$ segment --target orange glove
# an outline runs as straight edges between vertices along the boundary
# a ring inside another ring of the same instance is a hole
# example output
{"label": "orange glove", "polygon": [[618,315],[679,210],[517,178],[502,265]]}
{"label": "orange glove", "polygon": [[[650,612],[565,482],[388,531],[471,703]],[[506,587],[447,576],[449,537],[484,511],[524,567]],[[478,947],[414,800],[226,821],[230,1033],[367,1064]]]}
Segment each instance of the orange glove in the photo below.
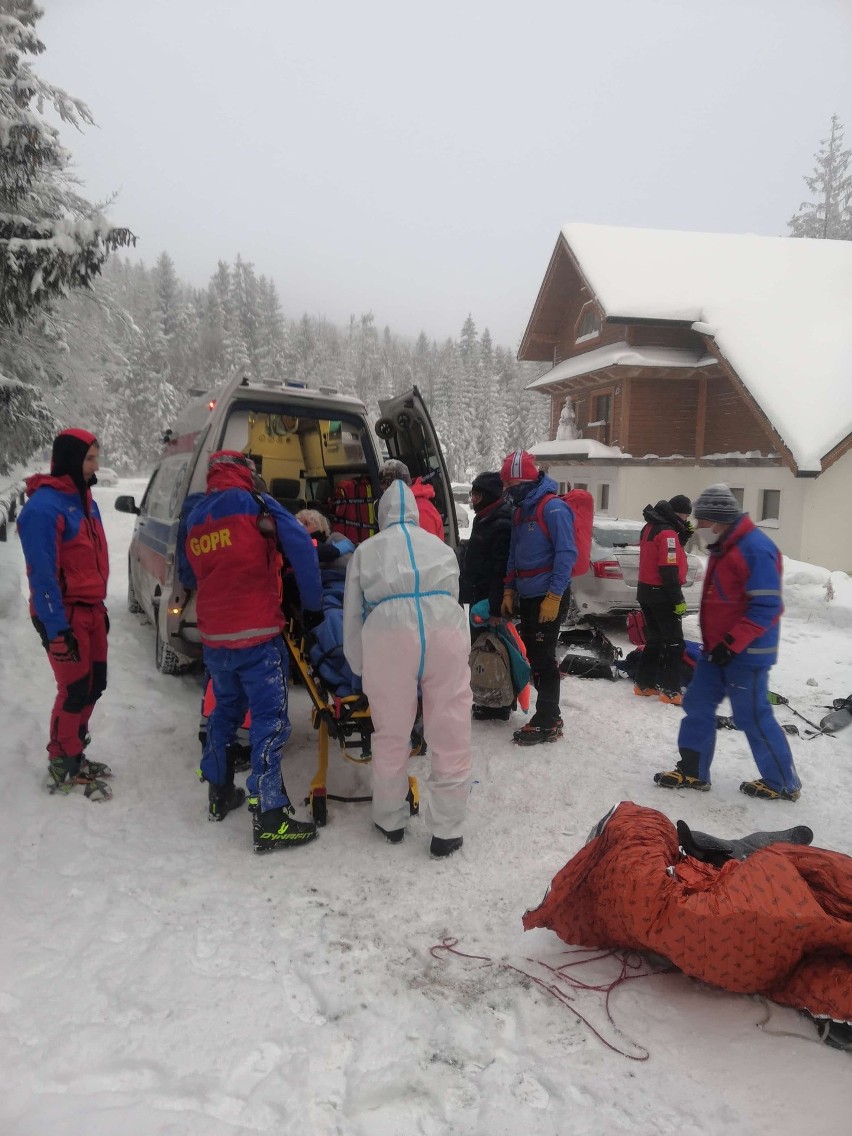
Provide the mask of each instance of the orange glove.
{"label": "orange glove", "polygon": [[501,606],[501,615],[507,618],[512,618],[514,611],[516,595],[514,589],[505,589],[503,595]]}
{"label": "orange glove", "polygon": [[548,623],[554,621],[558,616],[562,597],[548,592],[541,602],[538,615],[538,619],[540,623]]}

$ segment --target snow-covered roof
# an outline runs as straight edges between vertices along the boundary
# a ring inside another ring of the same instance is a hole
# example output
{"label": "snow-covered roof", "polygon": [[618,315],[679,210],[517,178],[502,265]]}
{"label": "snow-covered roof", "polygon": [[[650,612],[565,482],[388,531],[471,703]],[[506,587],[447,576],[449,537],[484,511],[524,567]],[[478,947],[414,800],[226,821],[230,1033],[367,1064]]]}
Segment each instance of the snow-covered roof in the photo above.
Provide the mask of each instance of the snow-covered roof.
{"label": "snow-covered roof", "polygon": [[[714,336],[715,342],[789,448],[800,471],[820,471],[822,458],[852,431],[852,321],[848,318],[852,291],[852,241],[840,241],[638,229],[568,223],[561,231],[607,316],[689,321],[697,331]],[[553,371],[538,382],[552,381]]]}
{"label": "snow-covered roof", "polygon": [[611,447],[591,439],[578,439],[546,441],[537,443],[529,448],[529,452],[535,457],[542,458],[572,457],[583,456],[589,459],[612,458],[623,458],[632,456],[623,453],[619,447]]}
{"label": "snow-covered roof", "polygon": [[711,365],[717,361],[713,356],[706,354],[699,356],[693,350],[645,346],[636,347],[625,344],[611,344],[562,361],[544,375],[529,384],[527,389],[541,388],[558,381],[579,376],[607,367],[621,365],[630,366],[682,367]]}

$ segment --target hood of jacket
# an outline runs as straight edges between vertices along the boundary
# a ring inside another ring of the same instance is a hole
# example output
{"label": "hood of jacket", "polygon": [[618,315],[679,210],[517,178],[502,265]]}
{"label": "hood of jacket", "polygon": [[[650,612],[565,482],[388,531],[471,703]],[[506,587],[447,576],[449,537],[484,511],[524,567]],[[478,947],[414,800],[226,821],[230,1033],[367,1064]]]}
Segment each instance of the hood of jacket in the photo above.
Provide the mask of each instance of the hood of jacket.
{"label": "hood of jacket", "polygon": [[79,497],[80,493],[78,488],[70,474],[58,476],[40,473],[27,478],[25,484],[26,496],[30,496],[38,490],[45,487],[49,487],[63,493],[72,494]]}
{"label": "hood of jacket", "polygon": [[528,516],[534,513],[539,502],[544,496],[551,494],[559,495],[558,484],[552,478],[541,472],[537,482],[524,499],[519,508],[522,516]]}
{"label": "hood of jacket", "polygon": [[413,526],[419,527],[419,513],[413,487],[408,487],[402,480],[396,480],[384,491],[378,503],[377,512],[379,528],[383,530],[395,524],[404,523]]}
{"label": "hood of jacket", "polygon": [[207,480],[207,491],[211,492],[237,488],[246,490],[250,492],[254,491],[254,478],[252,472],[248,467],[234,463],[218,463],[208,471]]}
{"label": "hood of jacket", "polygon": [[678,516],[674,512],[666,500],[660,500],[653,506],[648,503],[643,510],[643,517],[646,522],[653,524],[660,524],[670,527],[676,527],[680,522]]}
{"label": "hood of jacket", "polygon": [[435,492],[433,486],[428,483],[424,483],[421,477],[417,477],[412,483],[411,490],[415,497],[420,498],[424,498],[431,501],[435,500]]}

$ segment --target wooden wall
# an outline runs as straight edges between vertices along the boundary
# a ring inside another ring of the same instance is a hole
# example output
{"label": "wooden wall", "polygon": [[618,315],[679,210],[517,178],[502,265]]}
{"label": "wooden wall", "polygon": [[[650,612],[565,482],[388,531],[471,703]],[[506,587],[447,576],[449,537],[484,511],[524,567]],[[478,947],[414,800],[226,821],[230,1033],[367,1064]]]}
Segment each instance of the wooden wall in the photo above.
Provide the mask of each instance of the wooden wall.
{"label": "wooden wall", "polygon": [[637,378],[630,379],[630,410],[626,441],[622,448],[636,457],[654,454],[661,456],[680,454],[686,457],[694,457],[699,398],[699,381],[691,378]]}
{"label": "wooden wall", "polygon": [[708,380],[707,408],[703,454],[759,451],[763,456],[774,450],[772,438],[767,434],[749,407],[739,395],[735,387],[725,375],[718,375]]}

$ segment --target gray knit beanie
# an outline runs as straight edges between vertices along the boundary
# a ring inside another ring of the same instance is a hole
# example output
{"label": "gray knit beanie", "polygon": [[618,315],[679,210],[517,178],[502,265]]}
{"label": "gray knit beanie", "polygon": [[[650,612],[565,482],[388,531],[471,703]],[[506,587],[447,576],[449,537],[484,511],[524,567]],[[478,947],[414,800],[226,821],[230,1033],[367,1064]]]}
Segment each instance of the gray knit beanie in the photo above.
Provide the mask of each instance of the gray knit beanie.
{"label": "gray knit beanie", "polygon": [[716,484],[710,486],[702,492],[694,503],[693,512],[697,520],[703,520],[718,523],[730,524],[736,522],[743,513],[735,497],[728,486],[723,484]]}
{"label": "gray knit beanie", "polygon": [[381,482],[391,482],[394,480],[402,480],[406,485],[411,486],[412,482],[410,472],[407,465],[400,460],[396,459],[388,459],[382,465],[380,469],[379,476]]}

